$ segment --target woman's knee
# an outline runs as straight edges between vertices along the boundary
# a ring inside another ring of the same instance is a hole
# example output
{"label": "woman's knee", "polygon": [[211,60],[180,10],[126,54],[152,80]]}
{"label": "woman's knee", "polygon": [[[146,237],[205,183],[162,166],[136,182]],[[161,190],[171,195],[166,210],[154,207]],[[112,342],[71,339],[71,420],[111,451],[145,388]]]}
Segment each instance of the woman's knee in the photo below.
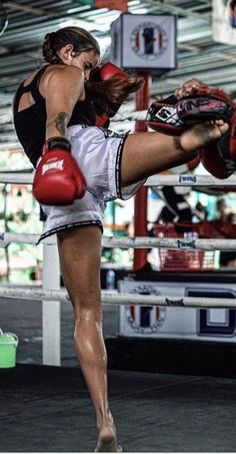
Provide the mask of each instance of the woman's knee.
{"label": "woman's knee", "polygon": [[84,306],[75,308],[75,318],[76,322],[82,322],[80,321],[89,322],[102,322],[102,311],[101,306],[91,307],[82,307]]}
{"label": "woman's knee", "polygon": [[101,297],[100,292],[88,292],[87,294],[83,294],[79,293],[75,298],[74,296],[73,301],[72,301],[76,317],[83,318],[89,318],[93,319],[99,317],[97,318],[101,318],[102,309],[101,302]]}

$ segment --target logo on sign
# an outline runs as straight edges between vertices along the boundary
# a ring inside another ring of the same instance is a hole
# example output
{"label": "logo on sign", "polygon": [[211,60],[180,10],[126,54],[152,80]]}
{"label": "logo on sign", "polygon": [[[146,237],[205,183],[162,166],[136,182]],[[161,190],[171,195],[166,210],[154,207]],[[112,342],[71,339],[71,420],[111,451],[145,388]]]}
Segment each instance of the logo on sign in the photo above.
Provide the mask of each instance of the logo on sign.
{"label": "logo on sign", "polygon": [[131,35],[131,43],[133,51],[139,56],[147,60],[153,60],[157,57],[161,56],[166,50],[168,46],[168,37],[164,29],[158,25],[154,23],[150,22],[146,22],[138,25],[133,31]]}
{"label": "logo on sign", "polygon": [[197,181],[197,177],[192,175],[179,175],[179,182],[184,182],[188,183],[195,182]]}
{"label": "logo on sign", "polygon": [[[163,324],[166,318],[166,307],[148,306],[144,306],[132,305],[125,307],[125,314],[127,321],[129,325],[135,333],[142,334],[152,334],[157,332]],[[141,285],[129,292],[133,294],[148,295],[158,295],[161,293],[152,287],[147,285]]]}

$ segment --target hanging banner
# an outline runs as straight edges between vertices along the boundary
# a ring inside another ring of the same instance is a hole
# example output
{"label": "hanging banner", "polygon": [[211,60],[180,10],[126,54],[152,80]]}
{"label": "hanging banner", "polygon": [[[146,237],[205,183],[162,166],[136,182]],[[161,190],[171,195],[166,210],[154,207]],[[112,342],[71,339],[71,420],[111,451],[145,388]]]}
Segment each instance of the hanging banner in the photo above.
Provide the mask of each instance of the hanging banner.
{"label": "hanging banner", "polygon": [[232,45],[236,44],[236,0],[212,0],[212,32],[213,40],[217,42],[224,43]]}
{"label": "hanging banner", "polygon": [[105,8],[119,10],[123,12],[128,12],[128,0],[95,0],[95,6],[99,8]]}

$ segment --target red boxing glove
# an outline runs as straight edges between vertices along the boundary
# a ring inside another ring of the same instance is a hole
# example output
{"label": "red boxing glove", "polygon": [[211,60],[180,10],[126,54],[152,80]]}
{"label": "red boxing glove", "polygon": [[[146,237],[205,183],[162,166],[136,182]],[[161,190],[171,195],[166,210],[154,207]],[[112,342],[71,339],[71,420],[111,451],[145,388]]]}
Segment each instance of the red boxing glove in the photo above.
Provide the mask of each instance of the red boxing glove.
{"label": "red boxing glove", "polygon": [[105,64],[100,68],[99,69],[99,76],[100,80],[107,80],[114,76],[118,76],[119,78],[124,80],[124,82],[128,83],[129,81],[129,75],[120,68],[112,63],[109,62]]}
{"label": "red boxing glove", "polygon": [[[130,81],[129,75],[117,66],[109,62],[100,67],[95,69],[90,76],[90,80],[95,81],[104,81],[108,80],[114,76],[116,76],[119,81],[126,85],[129,84],[129,79]],[[105,112],[101,115],[96,115],[96,126],[101,127],[108,128],[110,123],[110,118],[112,118],[119,109],[121,104],[117,103],[116,105],[113,105],[113,109],[114,113],[111,115]]]}
{"label": "red boxing glove", "polygon": [[129,81],[129,75],[120,68],[112,63],[108,62],[102,66],[94,69],[91,74],[90,79],[90,80],[97,81],[104,81],[109,79],[114,76],[118,76],[121,80],[122,79],[128,83]]}
{"label": "red boxing glove", "polygon": [[42,157],[36,169],[33,184],[33,192],[34,196],[40,204],[51,205],[68,205],[73,203],[76,198],[81,198],[84,196],[86,189],[86,182],[84,177],[79,168],[77,163],[71,154],[70,155],[71,145],[67,139],[60,137],[55,137],[46,141],[43,148]]}
{"label": "red boxing glove", "polygon": [[186,165],[189,171],[191,172],[198,166],[201,161],[199,154],[198,155],[194,157],[191,161],[187,162]]}
{"label": "red boxing glove", "polygon": [[208,145],[204,148],[200,150],[201,162],[207,171],[212,175],[217,178],[221,179],[225,179],[232,175],[236,170],[236,160],[232,158],[230,151],[231,135],[230,129],[221,139]]}
{"label": "red boxing glove", "polygon": [[236,161],[236,111],[234,111],[234,112],[231,119],[230,126],[230,136],[229,151],[230,157]]}
{"label": "red boxing glove", "polygon": [[96,121],[95,125],[98,127],[105,128],[109,128],[110,122],[110,116],[107,114],[100,115],[96,114]]}

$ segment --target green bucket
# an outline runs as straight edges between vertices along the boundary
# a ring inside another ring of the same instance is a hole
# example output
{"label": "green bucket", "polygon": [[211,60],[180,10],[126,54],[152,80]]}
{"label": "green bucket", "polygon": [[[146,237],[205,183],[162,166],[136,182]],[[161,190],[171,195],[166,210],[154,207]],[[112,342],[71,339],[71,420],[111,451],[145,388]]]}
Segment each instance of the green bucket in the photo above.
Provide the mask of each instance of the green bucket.
{"label": "green bucket", "polygon": [[16,366],[16,350],[18,343],[18,338],[15,334],[11,333],[3,333],[1,329],[0,330],[0,369],[12,368]]}

